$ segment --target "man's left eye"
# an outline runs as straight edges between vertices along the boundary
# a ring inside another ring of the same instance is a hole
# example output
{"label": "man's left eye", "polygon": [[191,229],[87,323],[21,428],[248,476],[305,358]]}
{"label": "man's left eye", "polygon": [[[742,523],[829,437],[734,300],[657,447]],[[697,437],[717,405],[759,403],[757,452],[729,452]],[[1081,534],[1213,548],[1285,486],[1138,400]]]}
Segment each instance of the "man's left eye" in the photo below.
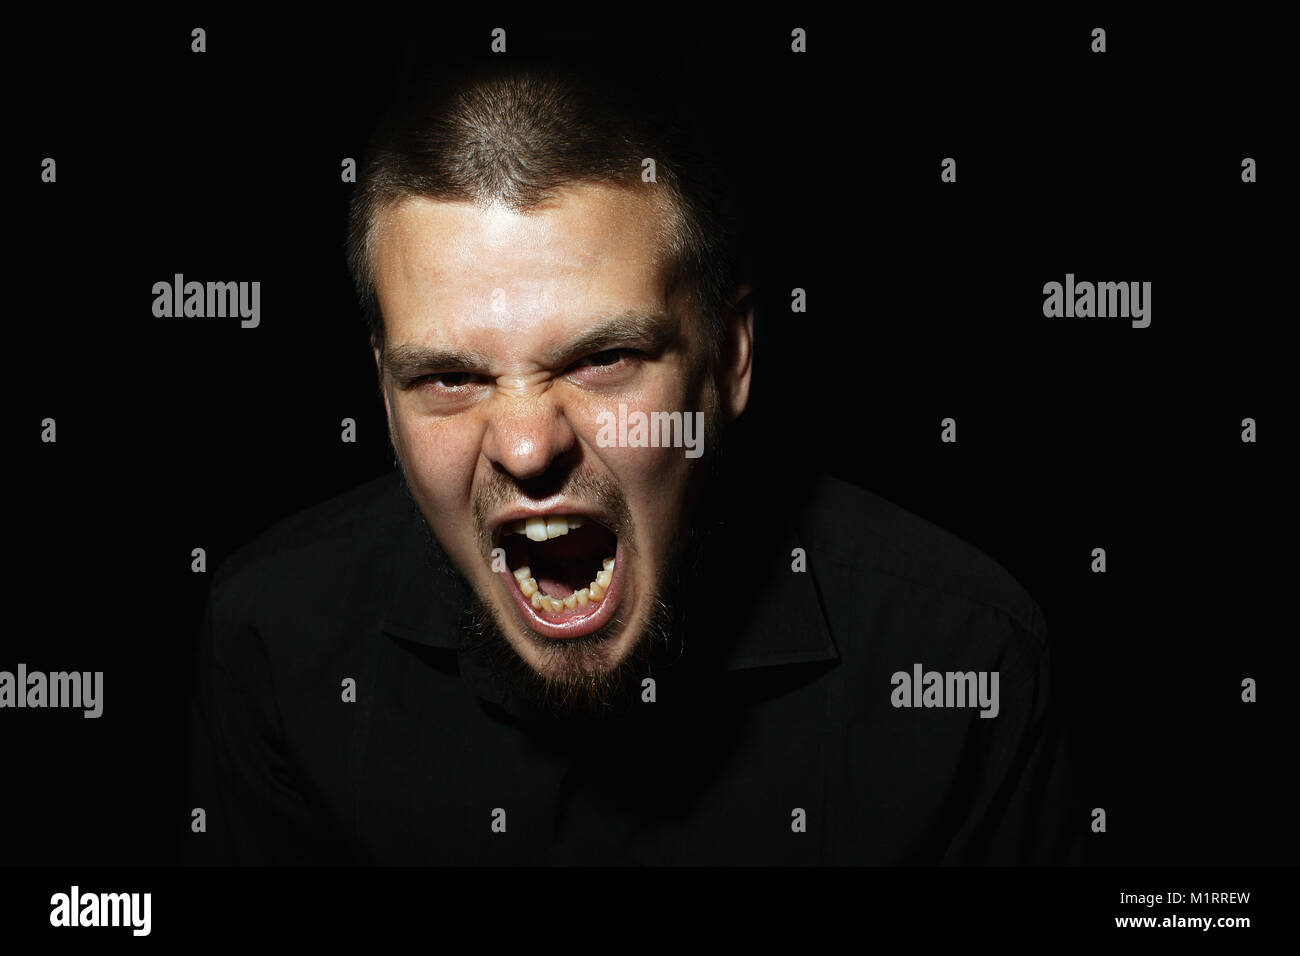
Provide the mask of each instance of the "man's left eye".
{"label": "man's left eye", "polygon": [[576,367],[586,366],[605,367],[616,365],[625,358],[630,358],[635,355],[631,350],[623,349],[612,349],[596,353],[585,358],[576,363]]}

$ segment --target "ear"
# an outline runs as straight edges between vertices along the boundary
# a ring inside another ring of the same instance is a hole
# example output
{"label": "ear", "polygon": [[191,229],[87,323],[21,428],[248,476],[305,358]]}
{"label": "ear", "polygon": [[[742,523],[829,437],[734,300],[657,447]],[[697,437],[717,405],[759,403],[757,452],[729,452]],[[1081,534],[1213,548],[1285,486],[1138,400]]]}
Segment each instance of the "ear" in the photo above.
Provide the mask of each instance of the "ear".
{"label": "ear", "polygon": [[753,290],[747,283],[738,288],[730,300],[724,320],[724,335],[716,378],[724,421],[728,422],[738,417],[747,406],[751,383],[753,350],[754,300]]}

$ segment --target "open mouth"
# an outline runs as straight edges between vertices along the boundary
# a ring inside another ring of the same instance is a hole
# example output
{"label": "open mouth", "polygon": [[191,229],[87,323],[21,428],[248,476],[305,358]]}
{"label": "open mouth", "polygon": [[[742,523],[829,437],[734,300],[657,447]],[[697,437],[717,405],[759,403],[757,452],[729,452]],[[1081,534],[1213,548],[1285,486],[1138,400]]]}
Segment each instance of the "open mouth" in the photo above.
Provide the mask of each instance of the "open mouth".
{"label": "open mouth", "polygon": [[593,517],[569,513],[555,513],[503,521],[499,528],[499,546],[504,550],[509,571],[503,573],[504,584],[526,624],[540,635],[553,638],[574,638],[593,632],[611,618],[621,595],[621,555],[619,537]]}

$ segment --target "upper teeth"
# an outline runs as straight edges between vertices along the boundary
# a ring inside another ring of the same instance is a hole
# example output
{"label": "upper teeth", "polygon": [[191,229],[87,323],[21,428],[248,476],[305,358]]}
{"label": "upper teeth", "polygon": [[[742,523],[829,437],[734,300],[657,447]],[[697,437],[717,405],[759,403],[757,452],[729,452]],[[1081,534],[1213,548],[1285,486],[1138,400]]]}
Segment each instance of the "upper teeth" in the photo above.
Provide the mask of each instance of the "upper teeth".
{"label": "upper teeth", "polygon": [[571,530],[582,526],[586,519],[572,515],[553,515],[544,517],[532,517],[511,522],[506,525],[503,534],[525,534],[530,540],[541,541],[567,534]]}

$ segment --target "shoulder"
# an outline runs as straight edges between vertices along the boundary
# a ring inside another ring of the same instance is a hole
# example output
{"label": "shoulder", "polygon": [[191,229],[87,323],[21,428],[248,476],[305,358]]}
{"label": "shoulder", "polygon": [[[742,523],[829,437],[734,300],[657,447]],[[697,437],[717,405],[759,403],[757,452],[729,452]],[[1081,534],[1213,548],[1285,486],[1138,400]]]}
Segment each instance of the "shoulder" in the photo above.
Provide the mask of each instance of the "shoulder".
{"label": "shoulder", "polygon": [[880,621],[897,621],[908,636],[934,630],[965,634],[987,646],[990,641],[1014,649],[1021,662],[1033,668],[1046,645],[1046,622],[1041,607],[1014,576],[990,556],[954,534],[869,491],[825,474],[814,479],[801,509],[801,536],[808,542],[810,566],[819,560],[838,566],[852,580],[855,631],[866,627],[880,635]]}
{"label": "shoulder", "polygon": [[265,600],[300,612],[311,606],[319,607],[345,595],[356,597],[356,589],[372,578],[378,583],[392,539],[411,521],[412,511],[395,472],[373,480],[281,520],[232,553],[213,573],[212,602],[233,610],[235,605],[245,609]]}

